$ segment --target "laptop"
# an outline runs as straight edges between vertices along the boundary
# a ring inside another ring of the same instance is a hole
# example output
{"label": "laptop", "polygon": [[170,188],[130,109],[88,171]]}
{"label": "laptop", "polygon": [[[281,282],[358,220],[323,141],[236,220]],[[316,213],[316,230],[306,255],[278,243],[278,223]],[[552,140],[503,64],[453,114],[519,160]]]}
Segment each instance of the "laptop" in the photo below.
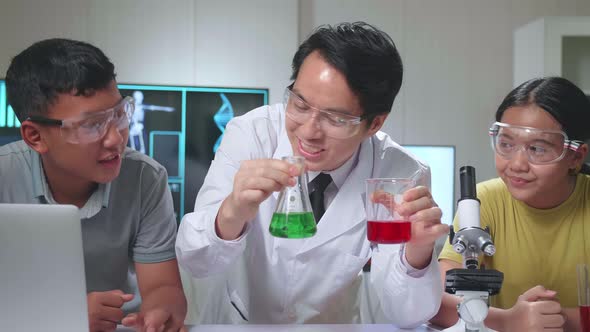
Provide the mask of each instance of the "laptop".
{"label": "laptop", "polygon": [[80,217],[77,207],[69,205],[0,204],[0,330],[5,331],[70,331],[75,332],[88,331],[88,323],[84,264]]}

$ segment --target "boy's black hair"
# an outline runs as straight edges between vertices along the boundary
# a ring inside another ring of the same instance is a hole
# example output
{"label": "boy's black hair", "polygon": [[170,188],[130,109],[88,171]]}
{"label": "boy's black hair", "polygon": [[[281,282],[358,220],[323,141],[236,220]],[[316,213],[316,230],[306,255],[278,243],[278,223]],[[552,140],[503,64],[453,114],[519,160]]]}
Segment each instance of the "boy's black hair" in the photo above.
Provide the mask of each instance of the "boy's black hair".
{"label": "boy's black hair", "polygon": [[84,42],[58,38],[38,41],[13,58],[6,74],[6,84],[8,99],[18,119],[22,122],[31,114],[45,114],[47,110],[56,100],[59,94],[67,93],[76,95],[89,96],[98,90],[104,89],[115,79],[114,66],[102,51],[96,47]]}

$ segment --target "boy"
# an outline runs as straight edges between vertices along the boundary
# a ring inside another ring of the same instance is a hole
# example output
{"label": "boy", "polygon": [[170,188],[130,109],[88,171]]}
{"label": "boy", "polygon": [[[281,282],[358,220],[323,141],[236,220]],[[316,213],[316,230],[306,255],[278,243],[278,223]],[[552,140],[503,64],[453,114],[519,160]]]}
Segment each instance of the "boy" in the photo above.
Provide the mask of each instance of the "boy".
{"label": "boy", "polygon": [[[126,148],[129,120],[133,112],[133,99],[120,96],[115,79],[114,66],[101,50],[87,43],[64,39],[48,39],[34,44],[15,57],[12,61],[6,75],[8,99],[21,123],[22,140],[0,147],[0,203],[72,204],[80,208],[85,263],[89,322],[91,331],[114,331],[118,323],[149,331],[177,331],[183,328],[186,307],[174,251],[176,225],[165,169],[149,157]],[[124,304],[132,300],[135,291],[134,269],[141,298],[141,309],[126,316],[124,312],[138,308],[121,308]]]}

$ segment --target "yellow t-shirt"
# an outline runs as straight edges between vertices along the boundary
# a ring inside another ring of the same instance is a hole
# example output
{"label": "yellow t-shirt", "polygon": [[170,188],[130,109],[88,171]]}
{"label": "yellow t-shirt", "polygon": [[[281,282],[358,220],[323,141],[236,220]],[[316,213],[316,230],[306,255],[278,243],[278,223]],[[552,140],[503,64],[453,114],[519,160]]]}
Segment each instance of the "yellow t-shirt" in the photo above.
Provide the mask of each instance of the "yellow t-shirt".
{"label": "yellow t-shirt", "polygon": [[[491,298],[491,306],[508,309],[513,306],[519,295],[536,285],[542,285],[548,289],[555,290],[563,307],[574,307],[578,306],[577,299],[576,265],[580,263],[590,264],[590,175],[578,174],[574,193],[560,206],[550,209],[536,209],[512,198],[503,181],[499,178],[479,183],[477,187],[477,193],[481,203],[481,228],[489,226],[491,235],[496,247],[496,253],[493,257],[484,256],[483,261],[487,269],[494,269],[504,273],[504,280],[499,294]],[[462,257],[453,250],[447,239],[439,259],[448,259],[462,264]],[[458,220],[455,216],[454,229],[458,231]]]}

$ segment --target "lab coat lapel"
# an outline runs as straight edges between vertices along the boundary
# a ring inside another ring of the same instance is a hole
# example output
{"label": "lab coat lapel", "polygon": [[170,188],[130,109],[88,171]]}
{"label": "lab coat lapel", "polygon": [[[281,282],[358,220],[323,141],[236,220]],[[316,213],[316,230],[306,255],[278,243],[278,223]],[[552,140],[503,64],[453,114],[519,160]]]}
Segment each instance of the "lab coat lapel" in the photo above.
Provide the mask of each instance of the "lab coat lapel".
{"label": "lab coat lapel", "polygon": [[[281,130],[283,131],[280,131],[278,140],[277,147],[272,157],[274,159],[280,159],[285,156],[292,156],[293,154],[293,150],[286,132],[286,130]],[[273,195],[277,200],[278,198],[279,192],[274,192]]]}
{"label": "lab coat lapel", "polygon": [[369,138],[362,143],[359,153],[357,166],[351,172],[324,214],[318,226],[318,230],[314,237],[310,238],[305,244],[299,254],[308,251],[321,245],[337,237],[341,234],[364,222],[366,218],[364,199],[365,193],[365,179],[370,178],[372,174],[374,158],[373,148],[371,139]]}
{"label": "lab coat lapel", "polygon": [[292,156],[293,154],[292,146],[291,146],[286,130],[281,130],[283,131],[280,131],[276,150],[275,151],[272,158],[275,159],[280,159],[285,156]]}

